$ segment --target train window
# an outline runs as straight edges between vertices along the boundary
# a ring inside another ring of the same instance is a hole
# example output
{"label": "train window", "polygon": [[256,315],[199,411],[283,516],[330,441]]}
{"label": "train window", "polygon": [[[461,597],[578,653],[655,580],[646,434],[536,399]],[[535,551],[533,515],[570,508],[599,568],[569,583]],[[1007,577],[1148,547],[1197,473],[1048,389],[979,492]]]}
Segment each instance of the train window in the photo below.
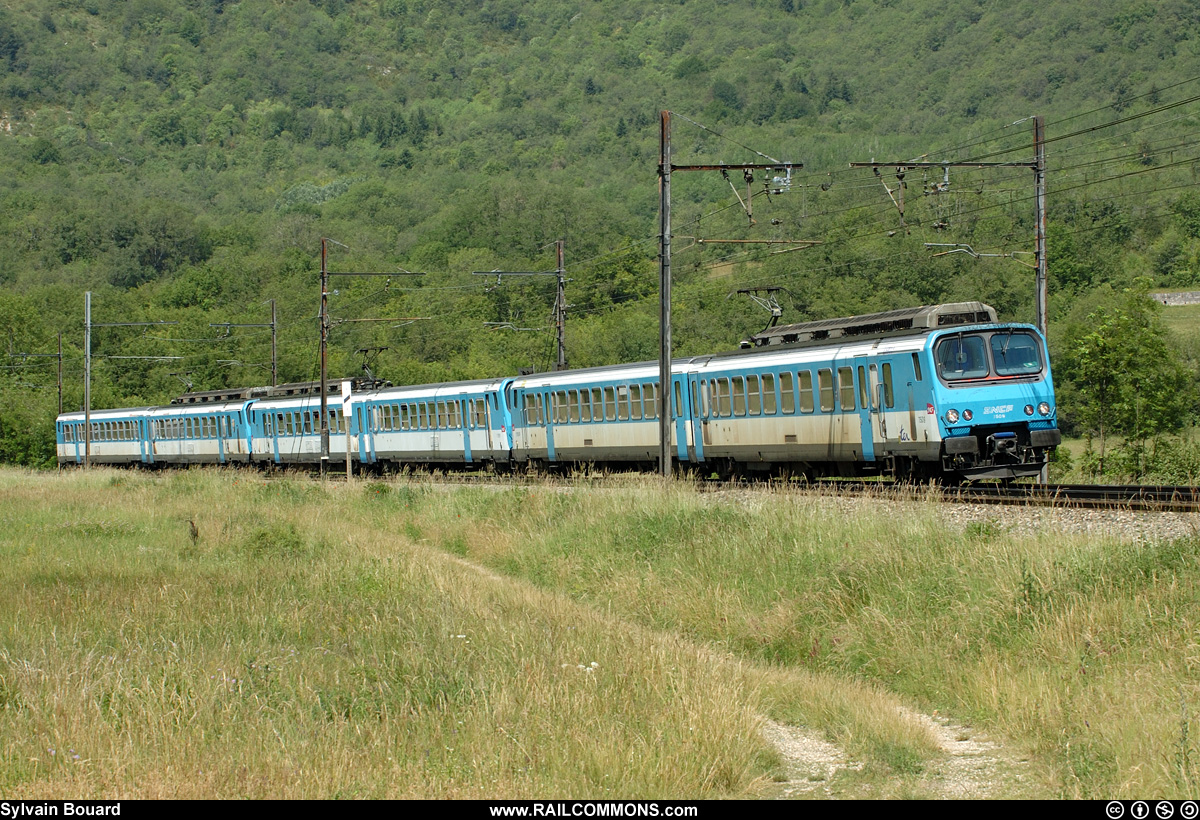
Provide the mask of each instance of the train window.
{"label": "train window", "polygon": [[[303,413],[301,420],[303,434],[311,434],[313,431],[313,426],[311,416],[307,413]],[[391,410],[390,406],[385,406],[385,416],[390,429]]]}
{"label": "train window", "polygon": [[642,394],[642,389],[640,384],[634,384],[629,386],[629,392],[631,407],[630,419],[634,420],[641,420],[643,415]]}
{"label": "train window", "polygon": [[871,364],[869,369],[870,377],[870,382],[869,382],[871,409],[877,411],[879,408],[879,394],[877,385],[879,384],[878,371],[877,365]]}
{"label": "train window", "polygon": [[295,423],[294,414],[288,413],[283,415],[283,432],[288,436],[294,435],[295,429]]}
{"label": "train window", "polygon": [[757,416],[761,414],[761,385],[760,378],[756,375],[748,375],[746,378],[747,400],[747,410],[749,415],[753,416]]}
{"label": "train window", "polygon": [[[487,398],[476,400],[475,421],[475,426],[479,428],[487,428]],[[494,395],[493,400],[494,403]]]}
{"label": "train window", "polygon": [[523,400],[527,425],[533,425],[537,423],[536,403],[529,401],[524,401],[525,397],[521,396]]}
{"label": "train window", "polygon": [[998,333],[991,336],[990,344],[997,374],[1003,376],[1033,375],[1041,371],[1039,348],[1036,338],[1027,333]]}
{"label": "train window", "polygon": [[855,391],[853,379],[853,367],[843,367],[838,369],[838,379],[841,409],[845,412],[851,411],[855,409]]}
{"label": "train window", "polygon": [[942,339],[938,344],[935,355],[941,377],[947,381],[980,378],[987,377],[988,368],[983,337],[976,336],[956,336]]}
{"label": "train window", "polygon": [[580,420],[585,423],[592,422],[591,392],[585,388],[580,391]]}
{"label": "train window", "polygon": [[733,412],[731,402],[731,394],[730,379],[726,377],[722,377],[713,381],[715,386],[714,396],[717,400],[717,410],[720,417],[727,418],[732,416]]}
{"label": "train window", "polygon": [[691,410],[693,418],[697,418],[700,417],[700,406],[699,391],[694,384],[690,391],[691,403]]}
{"label": "train window", "polygon": [[623,421],[629,419],[629,388],[625,385],[618,385],[616,388],[617,412],[618,419]]}
{"label": "train window", "polygon": [[677,418],[682,417],[681,382],[674,382],[674,417]]}
{"label": "train window", "polygon": [[732,378],[732,405],[733,415],[738,417],[745,416],[746,410],[745,379],[739,375]]}
{"label": "train window", "polygon": [[606,421],[614,421],[616,418],[616,404],[615,391],[613,387],[603,387],[605,415]]}
{"label": "train window", "polygon": [[882,368],[883,400],[886,407],[890,408],[894,407],[893,383],[892,378],[892,368],[890,363],[883,363]]}
{"label": "train window", "polygon": [[869,396],[869,386],[866,377],[866,370],[861,364],[857,368],[857,372],[859,387],[859,405],[864,408],[868,407],[870,403]]}
{"label": "train window", "polygon": [[439,426],[440,429],[447,429],[451,426],[450,411],[450,407],[447,402],[442,401],[437,403]]}
{"label": "train window", "polygon": [[823,412],[831,412],[835,407],[833,375],[831,369],[818,369],[818,381],[820,396],[820,407]]}
{"label": "train window", "polygon": [[916,381],[922,381],[922,372],[920,359],[918,353],[915,352],[911,354],[915,377]]}
{"label": "train window", "polygon": [[536,408],[537,424],[544,425],[546,421],[546,415],[544,405],[543,396],[539,393],[536,397]]}
{"label": "train window", "polygon": [[775,385],[775,378],[774,374],[762,374],[763,411],[764,415],[775,415],[777,412],[777,399]]}
{"label": "train window", "polygon": [[813,413],[815,409],[814,398],[814,389],[811,371],[806,370],[798,372],[798,386],[799,408],[801,413]]}
{"label": "train window", "polygon": [[644,418],[649,419],[657,419],[659,414],[659,393],[657,381],[644,385],[644,395],[645,407]]}
{"label": "train window", "polygon": [[794,380],[794,375],[790,372],[786,371],[779,374],[781,407],[782,412],[789,415],[795,413]]}
{"label": "train window", "polygon": [[592,417],[594,421],[598,422],[603,420],[603,412],[602,393],[601,388],[591,388]]}
{"label": "train window", "polygon": [[460,429],[464,426],[461,417],[461,407],[460,400],[456,400],[449,404],[450,416],[450,426],[455,429]]}

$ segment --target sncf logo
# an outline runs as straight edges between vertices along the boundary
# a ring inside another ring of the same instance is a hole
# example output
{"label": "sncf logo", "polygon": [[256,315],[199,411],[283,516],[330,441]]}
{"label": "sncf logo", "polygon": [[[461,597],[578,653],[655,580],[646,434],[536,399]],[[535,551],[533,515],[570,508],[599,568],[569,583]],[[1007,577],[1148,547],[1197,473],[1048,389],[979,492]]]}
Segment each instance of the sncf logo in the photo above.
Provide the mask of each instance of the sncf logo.
{"label": "sncf logo", "polygon": [[1001,414],[1009,412],[1013,410],[1013,405],[1000,405],[996,406],[985,407],[983,410],[983,414]]}

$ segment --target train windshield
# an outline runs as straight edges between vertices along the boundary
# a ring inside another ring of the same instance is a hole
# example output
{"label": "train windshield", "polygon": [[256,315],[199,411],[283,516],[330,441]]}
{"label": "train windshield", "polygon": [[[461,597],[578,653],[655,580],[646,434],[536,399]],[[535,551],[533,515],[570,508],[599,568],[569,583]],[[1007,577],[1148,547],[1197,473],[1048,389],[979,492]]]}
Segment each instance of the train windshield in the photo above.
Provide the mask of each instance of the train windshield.
{"label": "train windshield", "polygon": [[986,377],[989,371],[984,338],[980,336],[971,335],[947,338],[940,341],[937,348],[936,357],[941,377],[948,381],[982,378]]}
{"label": "train windshield", "polygon": [[1001,376],[1035,375],[1041,371],[1040,345],[1032,334],[1021,332],[1012,333],[998,333],[991,336],[990,344],[997,374]]}

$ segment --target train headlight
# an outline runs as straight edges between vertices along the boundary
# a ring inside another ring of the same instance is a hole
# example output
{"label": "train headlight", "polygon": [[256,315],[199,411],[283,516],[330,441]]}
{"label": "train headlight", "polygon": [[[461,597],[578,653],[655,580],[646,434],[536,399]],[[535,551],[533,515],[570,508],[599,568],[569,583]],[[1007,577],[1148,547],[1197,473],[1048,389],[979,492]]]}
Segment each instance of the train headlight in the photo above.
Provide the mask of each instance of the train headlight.
{"label": "train headlight", "polygon": [[968,409],[963,411],[962,416],[963,420],[970,421],[973,417],[973,413]]}
{"label": "train headlight", "polygon": [[959,420],[959,412],[955,409],[949,409],[946,414],[946,421],[952,424],[955,423]]}
{"label": "train headlight", "polygon": [[1048,416],[1050,412],[1050,405],[1046,402],[1040,402],[1037,408],[1039,414],[1043,416]]}
{"label": "train headlight", "polygon": [[1032,405],[1027,405],[1024,407],[1024,411],[1027,416],[1033,415],[1034,409]]}

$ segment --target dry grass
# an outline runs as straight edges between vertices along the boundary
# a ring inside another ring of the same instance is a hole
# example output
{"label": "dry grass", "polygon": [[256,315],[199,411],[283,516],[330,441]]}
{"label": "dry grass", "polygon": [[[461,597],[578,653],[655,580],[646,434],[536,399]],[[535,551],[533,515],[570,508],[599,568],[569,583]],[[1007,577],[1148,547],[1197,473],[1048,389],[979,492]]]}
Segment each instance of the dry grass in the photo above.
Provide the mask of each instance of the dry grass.
{"label": "dry grass", "polygon": [[717,797],[765,795],[782,762],[759,733],[764,719],[814,729],[863,766],[837,774],[827,792],[857,796],[922,796],[943,750],[913,709],[940,713],[1003,744],[1006,757],[1024,757],[1022,781],[989,786],[988,794],[1074,797],[1189,796],[1198,784],[1194,717],[1200,697],[1200,541],[1132,543],[1057,533],[1018,538],[999,527],[947,528],[936,501],[858,503],[788,490],[710,495],[694,485],[628,477],[578,489],[551,483],[449,489],[427,479],[321,484],[198,471],[158,476],[101,471],[60,476],[0,471],[0,584],[0,793],[5,796],[498,797]]}
{"label": "dry grass", "polygon": [[[438,492],[426,484],[329,486],[201,471],[156,476],[99,470],[61,475],[0,471],[0,583],[7,592],[0,601],[0,794],[6,797],[531,797],[721,797],[758,795],[775,759],[759,731],[765,711],[811,722],[852,746],[872,745],[903,761],[919,761],[937,748],[918,723],[898,717],[898,699],[832,675],[774,668],[683,635],[657,619],[628,616],[555,585],[502,576],[462,561],[463,554],[507,573],[515,547],[531,536],[521,507],[562,504],[554,488],[522,490],[519,497],[485,491]],[[654,587],[677,602],[685,592],[660,581]]]}

